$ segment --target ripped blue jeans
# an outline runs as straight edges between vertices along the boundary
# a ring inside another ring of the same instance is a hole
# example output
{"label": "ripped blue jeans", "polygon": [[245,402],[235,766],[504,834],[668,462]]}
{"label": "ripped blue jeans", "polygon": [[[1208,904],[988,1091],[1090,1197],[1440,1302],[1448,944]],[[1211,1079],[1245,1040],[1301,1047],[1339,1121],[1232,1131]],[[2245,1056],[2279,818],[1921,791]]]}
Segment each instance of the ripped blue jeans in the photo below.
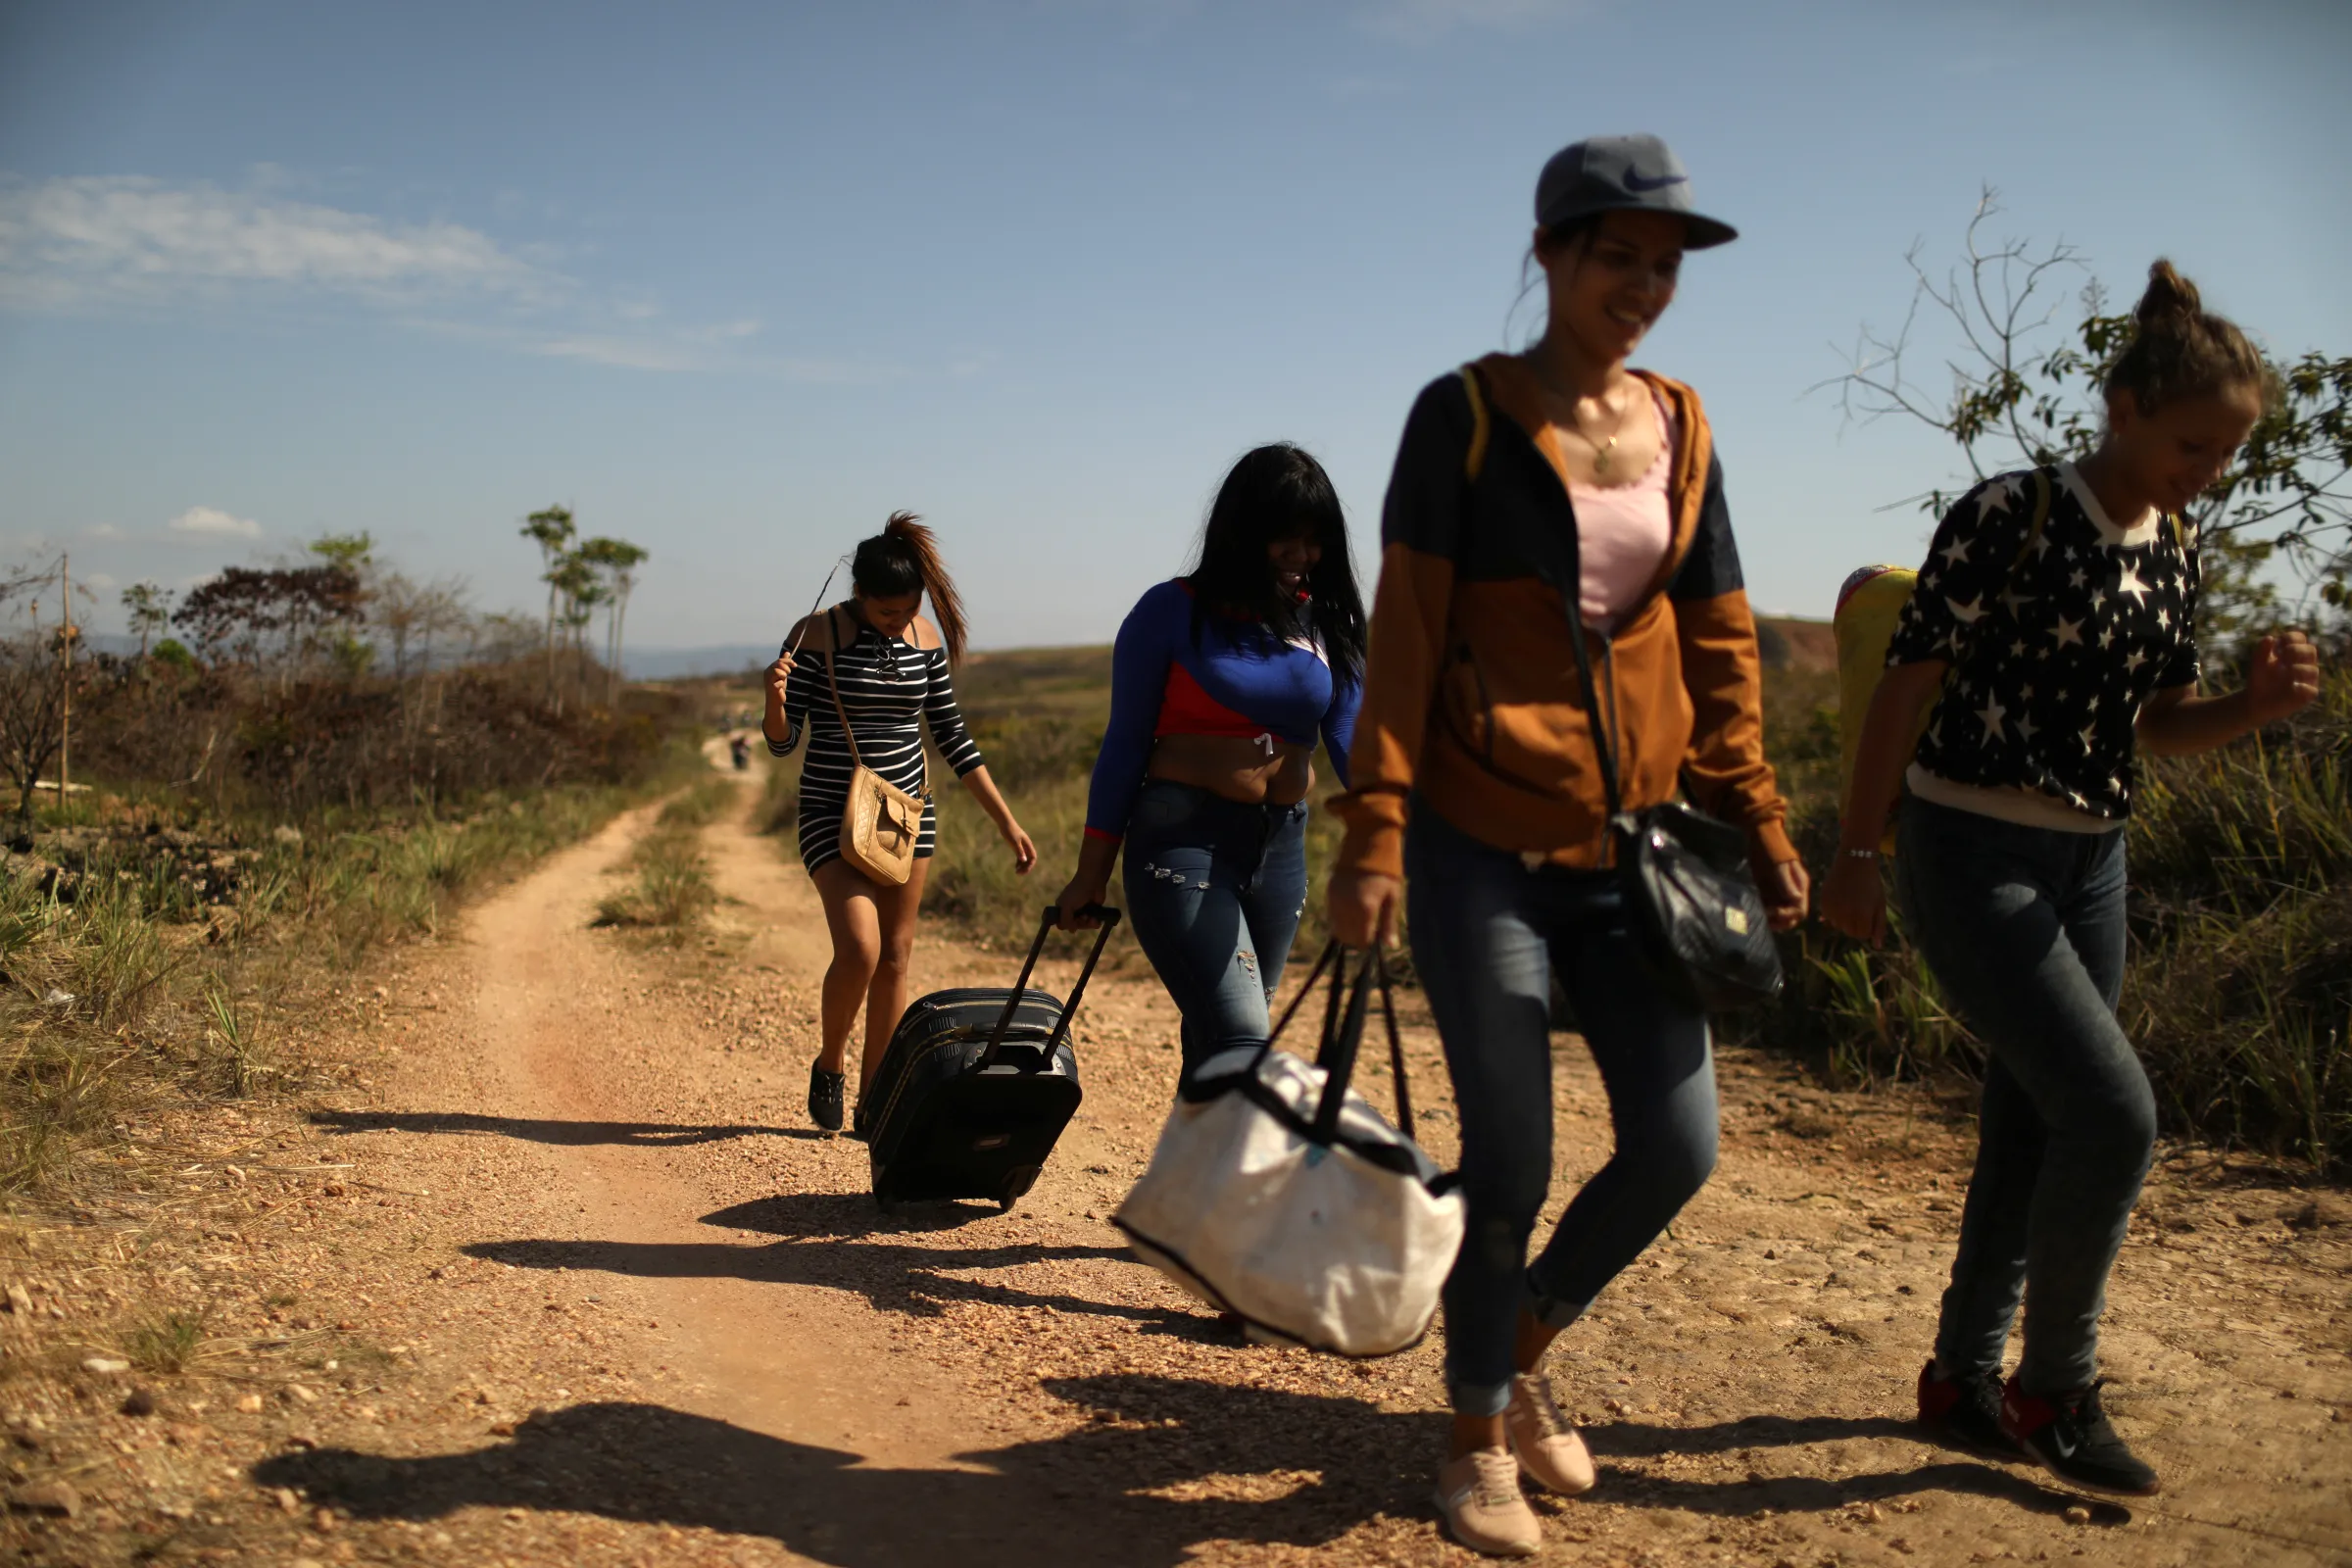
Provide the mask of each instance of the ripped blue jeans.
{"label": "ripped blue jeans", "polygon": [[1200,1062],[1230,1046],[1265,1041],[1270,1029],[1269,1007],[1298,929],[1306,890],[1304,835],[1308,807],[1244,804],[1173,780],[1148,779],[1130,815],[1122,854],[1127,915],[1142,947],[1182,1014],[1182,1066],[1187,1078]]}

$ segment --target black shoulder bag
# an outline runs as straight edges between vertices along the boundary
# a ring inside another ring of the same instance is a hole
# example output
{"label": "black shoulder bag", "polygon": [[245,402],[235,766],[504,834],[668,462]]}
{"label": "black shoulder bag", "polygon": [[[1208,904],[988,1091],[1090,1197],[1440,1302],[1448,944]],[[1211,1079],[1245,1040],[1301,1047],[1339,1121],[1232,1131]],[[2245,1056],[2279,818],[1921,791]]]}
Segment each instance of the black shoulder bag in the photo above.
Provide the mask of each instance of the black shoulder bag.
{"label": "black shoulder bag", "polygon": [[[1603,715],[1592,674],[1580,607],[1581,550],[1575,550],[1562,595],[1584,699],[1604,786],[1607,825],[1631,925],[1656,978],[1671,995],[1700,1010],[1722,1010],[1766,1001],[1778,995],[1785,981],[1765,907],[1749,870],[1743,831],[1680,803],[1666,803],[1632,813],[1623,809],[1611,729]],[[1475,368],[1465,364],[1460,369],[1472,416],[1472,432],[1464,466],[1464,525],[1491,435],[1491,417]]]}
{"label": "black shoulder bag", "polygon": [[1630,812],[1623,808],[1612,734],[1599,703],[1586,642],[1577,586],[1572,582],[1562,593],[1586,708],[1602,776],[1612,845],[1630,922],[1657,979],[1684,1003],[1705,1010],[1727,1009],[1769,1000],[1780,992],[1785,980],[1765,906],[1748,868],[1746,836],[1740,829],[1676,801]]}

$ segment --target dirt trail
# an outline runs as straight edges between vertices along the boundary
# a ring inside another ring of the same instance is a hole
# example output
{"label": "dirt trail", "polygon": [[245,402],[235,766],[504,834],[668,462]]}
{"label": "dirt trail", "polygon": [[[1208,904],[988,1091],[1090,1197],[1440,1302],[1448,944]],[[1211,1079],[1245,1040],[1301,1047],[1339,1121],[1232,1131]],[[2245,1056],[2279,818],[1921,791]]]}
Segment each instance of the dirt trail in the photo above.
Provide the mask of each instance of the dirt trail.
{"label": "dirt trail", "polygon": [[[913,1205],[885,1217],[864,1197],[863,1146],[810,1133],[801,1109],[826,941],[808,879],[735,820],[707,830],[725,904],[713,941],[672,953],[589,926],[593,904],[648,814],[638,812],[476,909],[462,938],[401,960],[349,1053],[367,1075],[346,1101],[315,1110],[304,1148],[349,1176],[288,1179],[284,1229],[255,1248],[347,1349],[305,1373],[308,1396],[208,1417],[259,1503],[181,1508],[185,1552],[238,1561],[895,1563],[1455,1562],[1424,1500],[1444,1424],[1437,1345],[1372,1364],[1242,1345],[1124,1252],[1105,1217],[1147,1158],[1175,1070],[1175,1016],[1147,974],[1102,980],[1080,1027],[1086,1103],[1036,1191],[1010,1215],[985,1205]],[[1964,1181],[1963,1129],[1920,1100],[1825,1094],[1777,1063],[1733,1052],[1724,1060],[1725,1151],[1717,1178],[1674,1230],[1563,1344],[1554,1371],[1604,1471],[1592,1499],[1544,1503],[1548,1560],[1631,1564],[1964,1563],[2071,1557],[2132,1563],[2352,1563],[2352,1235],[2337,1204],[2183,1160],[2160,1172],[2117,1276],[2108,1344],[2114,1408],[2168,1477],[2168,1495],[2127,1511],[1922,1441],[1907,1419]],[[1560,1038],[1559,1199],[1605,1154],[1606,1109],[1576,1042]],[[928,941],[917,987],[1009,979],[1013,960]],[[1434,1152],[1451,1154],[1444,1078],[1425,1017],[1406,1020]]]}

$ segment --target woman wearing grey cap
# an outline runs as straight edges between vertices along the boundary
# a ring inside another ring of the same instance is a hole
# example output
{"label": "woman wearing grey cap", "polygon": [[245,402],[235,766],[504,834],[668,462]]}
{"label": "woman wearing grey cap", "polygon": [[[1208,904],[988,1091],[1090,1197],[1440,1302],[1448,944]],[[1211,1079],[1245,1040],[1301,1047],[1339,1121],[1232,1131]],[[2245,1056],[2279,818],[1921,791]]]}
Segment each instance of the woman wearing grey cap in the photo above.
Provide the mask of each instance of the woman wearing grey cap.
{"label": "woman wearing grey cap", "polygon": [[[1589,1490],[1595,1471],[1539,1365],[1549,1342],[1653,1241],[1713,1169],[1717,1102],[1706,1018],[1654,984],[1631,933],[1607,847],[1607,799],[1594,732],[1606,728],[1629,811],[1689,793],[1701,809],[1741,827],[1775,926],[1801,920],[1808,889],[1762,747],[1760,662],[1708,423],[1691,389],[1626,363],[1674,297],[1684,252],[1732,240],[1735,230],[1692,210],[1688,172],[1655,136],[1580,141],[1549,160],[1537,186],[1535,256],[1546,274],[1547,325],[1525,353],[1491,355],[1427,386],[1408,416],[1384,513],[1384,551],[1348,792],[1336,806],[1348,828],[1328,893],[1334,935],[1354,946],[1388,938],[1404,895],[1417,963],[1442,1037],[1459,1107],[1467,1235],[1446,1290],[1447,1380],[1455,1419],[1436,1496],[1455,1539],[1485,1553],[1531,1555],[1542,1544],[1519,1475],[1561,1494]],[[1531,1267],[1526,1252],[1550,1181],[1552,1121],[1547,994],[1557,974],[1609,1093],[1617,1148],[1580,1192]],[[1573,592],[1606,712],[1597,726],[1583,698],[1565,594]]]}

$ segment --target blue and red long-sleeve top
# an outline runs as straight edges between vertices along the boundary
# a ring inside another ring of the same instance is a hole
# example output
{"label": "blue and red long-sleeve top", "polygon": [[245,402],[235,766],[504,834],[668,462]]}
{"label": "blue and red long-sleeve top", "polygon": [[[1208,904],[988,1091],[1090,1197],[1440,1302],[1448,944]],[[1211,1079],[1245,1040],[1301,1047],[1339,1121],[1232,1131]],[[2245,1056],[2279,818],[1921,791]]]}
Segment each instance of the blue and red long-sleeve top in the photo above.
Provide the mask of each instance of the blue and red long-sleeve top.
{"label": "blue and red long-sleeve top", "polygon": [[1123,622],[1113,648],[1111,712],[1092,777],[1086,832],[1091,837],[1121,840],[1156,738],[1166,735],[1212,735],[1259,740],[1271,754],[1275,742],[1310,746],[1321,736],[1343,787],[1361,690],[1360,675],[1333,670],[1323,650],[1311,639],[1284,640],[1258,620],[1204,613],[1195,640],[1193,591],[1183,579],[1172,579],[1147,590]]}

